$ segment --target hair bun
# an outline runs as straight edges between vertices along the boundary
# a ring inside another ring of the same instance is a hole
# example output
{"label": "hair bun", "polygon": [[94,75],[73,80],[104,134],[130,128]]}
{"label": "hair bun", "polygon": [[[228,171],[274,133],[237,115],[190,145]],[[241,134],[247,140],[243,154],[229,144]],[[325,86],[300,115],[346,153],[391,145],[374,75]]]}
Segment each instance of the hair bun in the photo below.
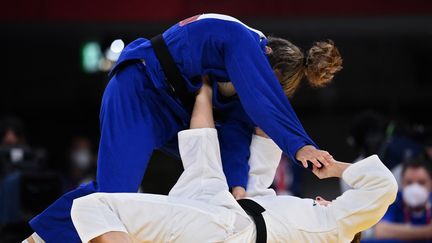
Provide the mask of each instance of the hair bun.
{"label": "hair bun", "polygon": [[326,85],[331,82],[336,72],[340,71],[342,68],[342,64],[343,60],[338,50],[335,46],[332,40],[324,41],[317,42],[311,47],[307,53],[307,56],[305,60],[305,74],[307,77],[311,86],[314,87],[322,87]]}

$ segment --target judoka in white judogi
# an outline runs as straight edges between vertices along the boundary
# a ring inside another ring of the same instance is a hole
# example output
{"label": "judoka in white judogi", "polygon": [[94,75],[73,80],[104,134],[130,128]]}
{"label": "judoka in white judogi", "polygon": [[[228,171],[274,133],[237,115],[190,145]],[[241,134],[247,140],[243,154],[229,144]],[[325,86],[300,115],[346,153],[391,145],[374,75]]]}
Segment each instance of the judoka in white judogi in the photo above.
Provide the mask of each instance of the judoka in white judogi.
{"label": "judoka in white judogi", "polygon": [[[253,221],[242,209],[230,194],[222,169],[217,131],[212,128],[183,130],[178,135],[181,156],[185,170],[168,196],[149,194],[123,193],[96,193],[75,200],[72,209],[72,219],[82,241],[87,242],[96,237],[111,231],[127,232],[137,242],[179,242],[183,243],[224,242],[255,242],[256,230]],[[321,206],[311,199],[303,199],[291,196],[277,196],[273,190],[268,188],[272,182],[282,152],[272,140],[254,135],[251,145],[250,168],[250,177],[247,190],[248,196],[266,209],[263,214],[267,227],[267,242],[288,242],[293,243],[316,242],[350,242],[355,234],[372,226],[379,221],[395,198],[397,190],[397,184],[393,176],[376,155],[369,157],[350,166],[342,173],[342,179],[353,188],[336,199],[328,206]]]}

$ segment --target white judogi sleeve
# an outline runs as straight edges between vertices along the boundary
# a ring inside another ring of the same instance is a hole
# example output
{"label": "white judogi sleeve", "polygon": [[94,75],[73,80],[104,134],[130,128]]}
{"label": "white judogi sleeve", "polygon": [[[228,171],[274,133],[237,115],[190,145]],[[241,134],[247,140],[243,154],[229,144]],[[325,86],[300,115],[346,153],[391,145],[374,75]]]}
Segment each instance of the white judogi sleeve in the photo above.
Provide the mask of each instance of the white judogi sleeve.
{"label": "white judogi sleeve", "polygon": [[253,135],[250,147],[250,151],[249,166],[250,166],[248,183],[247,190],[247,197],[271,196],[275,196],[276,194],[274,190],[269,188],[272,183],[274,179],[275,174],[282,155],[282,151],[272,139],[267,138],[255,135]]}
{"label": "white judogi sleeve", "polygon": [[180,154],[184,168],[184,171],[174,186],[169,193],[169,196],[181,198],[196,199],[202,201],[206,201],[213,198],[217,194],[222,191],[228,192],[228,186],[222,168],[219,143],[216,129],[212,128],[203,128],[199,129],[191,129],[182,131],[178,133],[178,141]]}
{"label": "white judogi sleeve", "polygon": [[381,219],[388,207],[395,199],[398,188],[397,183],[392,174],[379,159],[377,155],[373,155],[359,162],[353,164],[346,169],[342,176],[343,180],[354,189],[347,191],[335,200],[329,208],[330,212],[336,220],[338,231],[338,242],[343,243],[350,242],[357,233],[371,227]]}

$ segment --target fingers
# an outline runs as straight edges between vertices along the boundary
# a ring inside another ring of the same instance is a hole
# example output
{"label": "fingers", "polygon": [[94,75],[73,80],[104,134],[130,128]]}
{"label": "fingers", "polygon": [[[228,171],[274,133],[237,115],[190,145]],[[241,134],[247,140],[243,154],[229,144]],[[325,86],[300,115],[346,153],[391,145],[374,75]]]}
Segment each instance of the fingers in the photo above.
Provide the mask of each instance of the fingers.
{"label": "fingers", "polygon": [[300,160],[304,168],[307,168],[308,166],[307,160],[306,159],[302,159]]}
{"label": "fingers", "polygon": [[320,168],[319,168],[314,165],[313,164],[312,171],[319,179],[322,179],[322,174]]}
{"label": "fingers", "polygon": [[308,168],[308,161],[317,167],[320,168],[323,166],[329,166],[334,163],[334,160],[332,156],[329,152],[323,150],[319,150],[314,147],[315,146],[306,145],[298,151],[296,155],[297,159],[301,162],[304,168]]}
{"label": "fingers", "polygon": [[333,163],[334,163],[333,157],[331,155],[325,156],[327,155],[322,156],[322,155],[318,157],[318,160],[323,164],[325,165],[323,166],[329,166]]}
{"label": "fingers", "polygon": [[246,197],[246,192],[244,188],[240,186],[237,186],[232,189],[232,193],[235,199],[238,200],[243,198]]}
{"label": "fingers", "polygon": [[311,158],[309,161],[315,166],[319,168],[323,167],[322,166],[320,162],[319,162],[317,158]]}

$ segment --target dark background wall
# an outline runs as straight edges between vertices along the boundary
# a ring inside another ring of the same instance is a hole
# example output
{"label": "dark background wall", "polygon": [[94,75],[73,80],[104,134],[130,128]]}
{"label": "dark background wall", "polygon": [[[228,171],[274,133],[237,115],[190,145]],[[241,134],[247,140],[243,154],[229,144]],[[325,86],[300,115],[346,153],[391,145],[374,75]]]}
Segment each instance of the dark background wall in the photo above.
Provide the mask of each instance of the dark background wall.
{"label": "dark background wall", "polygon": [[[49,164],[54,169],[64,169],[65,152],[71,137],[80,133],[90,135],[96,144],[98,140],[98,114],[102,93],[108,81],[106,73],[87,74],[82,71],[80,59],[81,46],[88,41],[97,41],[108,47],[112,40],[121,38],[127,43],[139,37],[151,37],[184,18],[203,12],[217,12],[235,15],[246,23],[269,34],[286,37],[304,49],[309,48],[315,40],[330,39],[335,41],[344,58],[344,69],[335,79],[334,85],[322,90],[313,90],[304,85],[294,98],[292,102],[307,131],[321,147],[333,153],[335,157],[349,161],[355,158],[355,151],[346,143],[350,122],[353,116],[364,110],[375,110],[392,119],[403,120],[413,123],[431,124],[432,86],[432,75],[430,71],[432,48],[432,8],[429,1],[345,1],[335,0],[327,2],[315,1],[169,1],[150,2],[140,1],[119,2],[113,1],[76,1],[62,2],[50,0],[31,1],[22,0],[6,2],[1,15],[0,30],[1,71],[0,82],[0,115],[12,114],[23,118],[26,122],[29,140],[32,145],[46,147],[49,152]],[[334,196],[339,192],[331,191],[327,195]],[[316,193],[312,188],[310,194]]]}

